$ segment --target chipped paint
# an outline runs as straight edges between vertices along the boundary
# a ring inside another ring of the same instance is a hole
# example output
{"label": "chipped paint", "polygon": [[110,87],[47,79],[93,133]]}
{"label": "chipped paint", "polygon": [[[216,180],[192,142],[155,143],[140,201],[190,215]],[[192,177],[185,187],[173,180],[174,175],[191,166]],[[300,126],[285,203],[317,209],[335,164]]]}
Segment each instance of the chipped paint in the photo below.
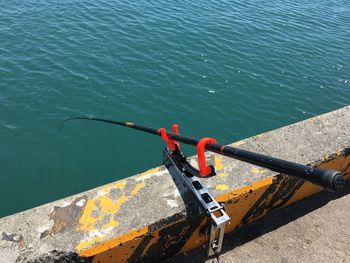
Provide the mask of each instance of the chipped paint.
{"label": "chipped paint", "polygon": [[134,189],[133,189],[131,193],[132,195],[136,195],[145,185],[145,182],[143,181],[139,183],[138,183]]}
{"label": "chipped paint", "polygon": [[175,201],[177,200],[173,200],[170,199],[166,200],[166,202],[169,207],[174,208],[179,206],[177,202]]}
{"label": "chipped paint", "polygon": [[[129,193],[125,192],[121,192],[117,198],[112,197],[112,190],[115,189],[125,190],[127,184],[127,180],[122,180],[115,183],[109,184],[101,188],[96,197],[88,200],[86,203],[83,213],[79,220],[79,225],[77,230],[83,232],[88,232],[89,237],[79,242],[76,247],[77,251],[81,251],[108,237],[110,232],[121,224],[115,218],[121,207],[129,198],[137,195],[142,188],[146,185],[144,181],[138,182]],[[96,230],[100,228],[100,231]]]}
{"label": "chipped paint", "polygon": [[125,188],[127,180],[126,182],[125,178],[124,180],[122,180],[112,183],[102,186],[99,192],[98,191],[98,195],[102,195],[106,194],[110,192],[110,190],[115,189],[121,189],[121,190]]}
{"label": "chipped paint", "polygon": [[[122,204],[125,203],[128,197],[123,193],[116,201],[112,200],[109,196],[105,195],[103,196],[99,196],[96,198],[89,200],[86,205],[82,216],[79,221],[80,224],[78,229],[82,231],[88,231],[95,230],[96,226],[98,222],[103,220],[106,216],[114,215],[118,212]],[[98,210],[98,216],[93,216],[93,212]]]}
{"label": "chipped paint", "polygon": [[77,206],[81,207],[85,205],[86,204],[86,200],[84,199],[81,200],[77,202],[76,203]]}

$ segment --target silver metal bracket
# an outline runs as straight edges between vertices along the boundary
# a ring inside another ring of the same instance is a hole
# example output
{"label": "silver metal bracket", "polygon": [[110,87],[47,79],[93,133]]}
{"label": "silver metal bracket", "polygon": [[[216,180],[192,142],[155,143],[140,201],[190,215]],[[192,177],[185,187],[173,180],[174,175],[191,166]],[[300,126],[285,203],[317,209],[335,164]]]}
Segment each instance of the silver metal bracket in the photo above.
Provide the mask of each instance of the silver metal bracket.
{"label": "silver metal bracket", "polygon": [[186,160],[186,156],[180,151],[175,152],[171,152],[166,148],[163,149],[163,161],[172,176],[184,182],[184,186],[193,194],[198,204],[210,219],[211,224],[210,229],[208,252],[208,257],[213,255],[217,256],[221,251],[224,235],[225,225],[230,222],[230,218],[225,211],[224,206],[218,203],[209,191],[206,186],[202,184],[195,169],[192,166],[188,169],[190,165]]}

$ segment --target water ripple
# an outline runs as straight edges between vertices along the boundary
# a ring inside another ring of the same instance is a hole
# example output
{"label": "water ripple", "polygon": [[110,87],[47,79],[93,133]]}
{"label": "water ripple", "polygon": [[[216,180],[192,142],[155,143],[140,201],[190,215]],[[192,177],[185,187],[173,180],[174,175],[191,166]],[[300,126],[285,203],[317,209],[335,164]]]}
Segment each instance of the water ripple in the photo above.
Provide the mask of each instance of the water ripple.
{"label": "water ripple", "polygon": [[[5,178],[13,184],[23,174],[32,179],[31,190],[47,189],[50,181],[58,182],[57,189],[69,189],[65,192],[58,191],[23,202],[23,208],[77,192],[77,188],[68,188],[74,175],[81,190],[96,186],[96,177],[104,179],[98,183],[111,181],[159,163],[159,153],[152,148],[154,144],[141,147],[136,140],[143,140],[142,133],[134,136],[123,130],[79,123],[70,125],[64,138],[57,136],[57,125],[66,116],[90,114],[138,122],[154,126],[179,122],[183,130],[195,136],[212,135],[227,143],[337,108],[349,104],[350,70],[349,18],[350,4],[343,1],[252,1],[154,1],[108,1],[104,0],[78,1],[29,0],[25,1],[4,1],[0,18],[0,33],[2,37],[0,44],[0,130],[2,145],[0,157]],[[139,149],[141,158],[127,158],[134,153],[130,149]],[[2,213],[10,213],[15,205],[9,205]],[[42,179],[42,171],[49,175],[47,181]],[[5,198],[9,193],[5,190],[0,196]]]}

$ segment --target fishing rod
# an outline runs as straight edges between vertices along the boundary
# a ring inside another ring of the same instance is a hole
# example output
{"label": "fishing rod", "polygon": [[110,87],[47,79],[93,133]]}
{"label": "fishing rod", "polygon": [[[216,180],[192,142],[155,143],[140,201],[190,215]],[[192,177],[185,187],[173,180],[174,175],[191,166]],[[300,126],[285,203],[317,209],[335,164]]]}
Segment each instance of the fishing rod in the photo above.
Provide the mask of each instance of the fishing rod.
{"label": "fishing rod", "polygon": [[163,128],[157,129],[143,126],[130,122],[123,122],[89,116],[85,117],[71,117],[64,120],[61,124],[61,128],[67,121],[76,120],[87,120],[96,121],[118,125],[134,129],[162,137],[168,143],[168,147],[173,151],[179,150],[179,142],[191,145],[197,146],[198,158],[201,176],[213,175],[214,171],[213,167],[206,167],[204,156],[204,149],[219,154],[262,167],[266,168],[285,175],[292,176],[305,180],[320,186],[329,191],[337,192],[345,187],[345,182],[344,175],[338,171],[313,167],[300,164],[249,151],[225,145],[219,144],[216,140],[209,138],[198,139],[185,136],[179,134],[178,131],[177,125],[173,125],[173,132],[168,132]]}

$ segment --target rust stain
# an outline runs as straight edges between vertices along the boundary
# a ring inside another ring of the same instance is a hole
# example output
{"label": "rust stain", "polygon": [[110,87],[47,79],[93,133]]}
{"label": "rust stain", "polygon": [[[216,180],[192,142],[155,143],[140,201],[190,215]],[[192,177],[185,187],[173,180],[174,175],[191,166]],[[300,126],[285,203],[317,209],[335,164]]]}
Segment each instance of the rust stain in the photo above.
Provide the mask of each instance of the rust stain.
{"label": "rust stain", "polygon": [[84,205],[77,205],[77,203],[82,202],[86,202],[88,197],[85,195],[75,199],[72,203],[67,206],[63,207],[54,206],[53,211],[49,215],[50,220],[54,220],[54,224],[52,228],[45,231],[40,234],[40,239],[41,239],[47,236],[65,232],[69,230],[75,230],[78,225],[80,217],[84,208]]}

